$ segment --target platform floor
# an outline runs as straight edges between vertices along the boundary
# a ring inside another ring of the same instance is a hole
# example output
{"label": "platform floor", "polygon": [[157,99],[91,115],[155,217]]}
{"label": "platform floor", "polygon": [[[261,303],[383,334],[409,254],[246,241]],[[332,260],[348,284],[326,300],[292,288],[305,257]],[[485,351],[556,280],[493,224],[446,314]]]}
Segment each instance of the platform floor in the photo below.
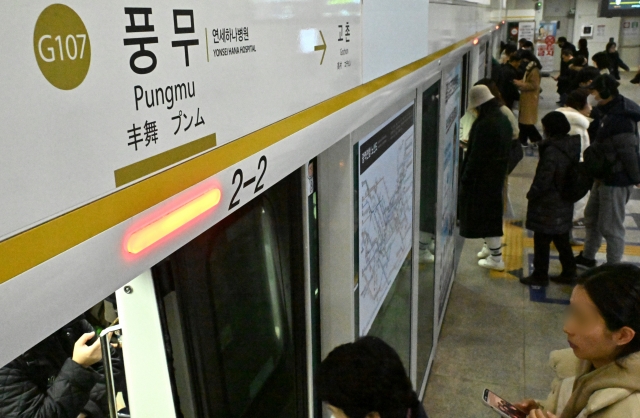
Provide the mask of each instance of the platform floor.
{"label": "platform floor", "polygon": [[[507,271],[502,273],[490,272],[477,266],[476,254],[481,248],[483,240],[466,240],[461,250],[461,256],[444,321],[436,354],[431,370],[424,403],[430,418],[471,417],[498,417],[482,404],[481,394],[487,387],[508,400],[516,402],[526,397],[546,398],[553,375],[547,365],[549,351],[568,347],[566,336],[562,331],[564,315],[572,287],[552,284],[547,288],[530,288],[519,283],[518,278],[532,270],[533,243],[532,234],[522,227],[526,212],[526,195],[532,180],[538,160],[537,151],[528,148],[524,159],[509,178],[512,218],[505,219],[504,254]],[[640,264],[640,190],[636,190],[627,207],[625,261]],[[558,96],[555,92],[555,82],[550,78],[542,78],[543,91],[539,111],[540,118],[557,107]],[[624,96],[640,102],[640,87],[628,83],[633,74],[623,72],[620,91]],[[552,248],[551,275],[560,273],[560,264]],[[597,257],[600,263],[606,260],[603,247]],[[577,230],[575,235],[578,240],[584,236],[584,230]],[[582,247],[578,246],[573,248],[577,255]]]}

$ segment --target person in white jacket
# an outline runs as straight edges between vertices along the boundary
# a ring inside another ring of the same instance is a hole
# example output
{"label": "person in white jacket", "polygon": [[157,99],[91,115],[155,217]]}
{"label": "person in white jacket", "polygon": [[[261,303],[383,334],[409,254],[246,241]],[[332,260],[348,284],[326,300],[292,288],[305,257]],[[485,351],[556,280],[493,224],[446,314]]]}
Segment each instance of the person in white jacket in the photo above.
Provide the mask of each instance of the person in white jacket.
{"label": "person in white jacket", "polygon": [[640,418],[640,268],[630,264],[613,264],[591,269],[579,278],[571,296],[570,305],[564,326],[570,349],[551,352],[550,363],[556,374],[556,378],[552,384],[552,391],[544,402],[528,399],[514,405],[532,418]]}
{"label": "person in white jacket", "polygon": [[[588,101],[589,91],[584,89],[579,89],[570,93],[566,101],[566,105],[556,110],[565,115],[570,124],[571,128],[569,135],[579,135],[581,139],[581,154],[580,161],[583,161],[583,154],[585,150],[590,144],[588,129],[593,119],[589,117],[592,109]],[[574,211],[573,220],[574,228],[584,228],[584,212],[589,196],[589,192],[588,194],[574,204]]]}

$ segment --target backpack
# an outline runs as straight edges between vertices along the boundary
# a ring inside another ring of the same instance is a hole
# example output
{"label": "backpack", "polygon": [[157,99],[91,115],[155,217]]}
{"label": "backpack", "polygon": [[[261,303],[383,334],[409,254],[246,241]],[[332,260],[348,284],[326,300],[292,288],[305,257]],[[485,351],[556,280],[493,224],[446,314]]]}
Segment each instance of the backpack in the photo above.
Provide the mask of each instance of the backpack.
{"label": "backpack", "polygon": [[585,167],[589,175],[594,178],[603,179],[610,173],[615,160],[615,155],[612,155],[611,150],[603,144],[595,143],[586,148],[583,154]]}
{"label": "backpack", "polygon": [[574,203],[583,198],[591,189],[593,185],[593,177],[589,174],[586,163],[572,158],[563,150],[559,150],[570,159],[571,163],[566,172],[560,188],[560,194],[563,200],[564,200]]}

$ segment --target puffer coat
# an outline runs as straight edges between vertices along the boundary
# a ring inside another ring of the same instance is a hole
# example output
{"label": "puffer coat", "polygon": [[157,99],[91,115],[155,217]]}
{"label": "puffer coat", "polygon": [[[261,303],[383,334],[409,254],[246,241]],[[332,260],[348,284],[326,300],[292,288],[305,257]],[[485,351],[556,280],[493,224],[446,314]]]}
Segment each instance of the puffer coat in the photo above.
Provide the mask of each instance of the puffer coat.
{"label": "puffer coat", "polygon": [[487,114],[477,119],[472,126],[469,138],[468,150],[464,158],[460,184],[459,206],[460,234],[466,238],[481,238],[502,236],[503,198],[503,189],[508,167],[512,136],[512,128],[509,120],[497,106]]}
{"label": "puffer coat", "polygon": [[573,211],[574,203],[563,199],[561,194],[569,168],[574,162],[578,162],[580,158],[581,144],[579,135],[567,135],[542,141],[540,145],[540,157],[533,182],[527,196],[528,202],[526,228],[535,232],[553,235],[567,233],[572,227]]}
{"label": "puffer coat", "polygon": [[[84,368],[71,359],[75,342],[85,333],[93,332],[93,328],[86,320],[78,318],[56,332],[5,366],[0,369],[0,417],[7,418],[76,418],[81,412],[91,418],[102,418],[108,415],[105,380],[101,361],[92,367]],[[116,350],[111,348],[114,382],[122,382],[122,361]]]}

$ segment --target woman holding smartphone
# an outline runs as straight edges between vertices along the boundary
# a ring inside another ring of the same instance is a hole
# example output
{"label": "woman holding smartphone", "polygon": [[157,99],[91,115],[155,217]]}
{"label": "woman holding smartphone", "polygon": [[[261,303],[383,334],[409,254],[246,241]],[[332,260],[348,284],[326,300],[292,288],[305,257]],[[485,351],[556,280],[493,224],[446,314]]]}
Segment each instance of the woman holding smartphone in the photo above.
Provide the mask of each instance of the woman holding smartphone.
{"label": "woman holding smartphone", "polygon": [[546,401],[538,402],[529,398],[515,406],[528,413],[528,418],[640,418],[640,268],[630,264],[613,264],[591,269],[579,278],[571,296],[570,305],[564,328],[571,348],[552,352],[550,356],[550,363],[557,375],[552,385],[552,391]]}

